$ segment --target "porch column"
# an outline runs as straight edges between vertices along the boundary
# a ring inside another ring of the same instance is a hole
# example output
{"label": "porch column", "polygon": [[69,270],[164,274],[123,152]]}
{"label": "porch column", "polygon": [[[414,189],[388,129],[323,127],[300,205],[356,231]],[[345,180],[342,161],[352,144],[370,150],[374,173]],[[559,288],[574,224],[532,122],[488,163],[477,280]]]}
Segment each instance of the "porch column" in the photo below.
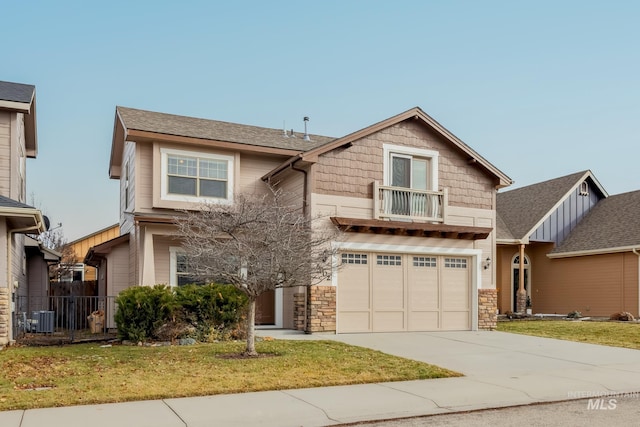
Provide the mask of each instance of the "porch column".
{"label": "porch column", "polygon": [[516,311],[519,313],[524,313],[526,310],[526,292],[524,284],[525,279],[524,275],[525,269],[524,270],[525,252],[525,245],[521,244],[519,248],[519,281],[517,293],[516,298]]}
{"label": "porch column", "polygon": [[156,284],[155,273],[155,261],[154,257],[153,234],[147,227],[144,226],[142,260],[142,276],[140,285],[148,286],[152,286]]}

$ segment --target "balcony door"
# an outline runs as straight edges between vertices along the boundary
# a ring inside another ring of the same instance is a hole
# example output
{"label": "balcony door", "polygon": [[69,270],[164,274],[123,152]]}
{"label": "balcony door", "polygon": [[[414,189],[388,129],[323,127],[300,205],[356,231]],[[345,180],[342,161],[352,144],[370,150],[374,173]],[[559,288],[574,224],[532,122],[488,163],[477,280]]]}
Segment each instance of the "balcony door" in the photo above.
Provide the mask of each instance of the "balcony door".
{"label": "balcony door", "polygon": [[[428,159],[416,157],[410,155],[391,153],[391,171],[390,182],[392,187],[399,187],[417,190],[428,190],[429,163]],[[394,191],[392,195],[392,213],[397,214],[411,216],[415,214],[424,215],[427,209],[427,199],[426,195],[400,191]]]}

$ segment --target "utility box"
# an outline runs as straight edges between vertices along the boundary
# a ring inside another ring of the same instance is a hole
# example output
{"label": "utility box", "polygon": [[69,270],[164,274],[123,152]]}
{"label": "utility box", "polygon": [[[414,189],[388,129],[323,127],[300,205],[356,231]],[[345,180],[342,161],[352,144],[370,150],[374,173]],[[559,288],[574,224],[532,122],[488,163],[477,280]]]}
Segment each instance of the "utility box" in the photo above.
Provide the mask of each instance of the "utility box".
{"label": "utility box", "polygon": [[54,331],[55,311],[33,311],[32,314],[32,330],[38,333],[53,333]]}
{"label": "utility box", "polygon": [[95,334],[103,332],[104,328],[104,319],[105,315],[103,310],[97,310],[92,312],[90,316],[88,316],[89,326],[91,333]]}

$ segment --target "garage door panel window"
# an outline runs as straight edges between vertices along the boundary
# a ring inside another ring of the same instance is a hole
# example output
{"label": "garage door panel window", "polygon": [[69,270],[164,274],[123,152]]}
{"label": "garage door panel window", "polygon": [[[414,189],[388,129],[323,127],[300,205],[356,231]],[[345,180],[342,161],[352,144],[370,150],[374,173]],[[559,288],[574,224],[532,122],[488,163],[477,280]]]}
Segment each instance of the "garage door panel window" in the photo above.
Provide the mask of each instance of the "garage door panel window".
{"label": "garage door panel window", "polygon": [[467,267],[467,259],[463,258],[445,258],[445,268],[449,268],[466,269]]}
{"label": "garage door panel window", "polygon": [[437,267],[436,257],[413,257],[413,266],[416,267]]}
{"label": "garage door panel window", "polygon": [[400,255],[377,255],[377,265],[394,266],[401,266],[402,264]]}
{"label": "garage door panel window", "polygon": [[343,253],[341,256],[342,262],[343,264],[347,264],[366,265],[368,260],[367,259],[367,254],[349,253]]}

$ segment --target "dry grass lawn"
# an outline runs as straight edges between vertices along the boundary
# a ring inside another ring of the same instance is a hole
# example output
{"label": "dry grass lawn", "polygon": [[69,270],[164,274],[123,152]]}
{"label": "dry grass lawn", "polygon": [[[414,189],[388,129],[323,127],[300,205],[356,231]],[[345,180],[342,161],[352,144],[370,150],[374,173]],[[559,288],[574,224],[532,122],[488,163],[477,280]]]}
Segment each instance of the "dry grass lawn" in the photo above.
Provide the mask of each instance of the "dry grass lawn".
{"label": "dry grass lawn", "polygon": [[635,349],[640,349],[640,323],[596,321],[541,320],[514,320],[512,321],[500,321],[496,330],[515,333],[597,344]]}
{"label": "dry grass lawn", "polygon": [[220,356],[239,353],[244,349],[244,343],[218,343],[187,346],[145,347],[115,345],[111,347],[102,347],[98,344],[87,344],[58,347],[11,347],[0,351],[0,410],[21,409],[219,394],[365,383],[449,377],[461,374],[434,366],[332,341],[274,341],[257,342],[258,351],[272,356],[252,359],[225,358]]}

